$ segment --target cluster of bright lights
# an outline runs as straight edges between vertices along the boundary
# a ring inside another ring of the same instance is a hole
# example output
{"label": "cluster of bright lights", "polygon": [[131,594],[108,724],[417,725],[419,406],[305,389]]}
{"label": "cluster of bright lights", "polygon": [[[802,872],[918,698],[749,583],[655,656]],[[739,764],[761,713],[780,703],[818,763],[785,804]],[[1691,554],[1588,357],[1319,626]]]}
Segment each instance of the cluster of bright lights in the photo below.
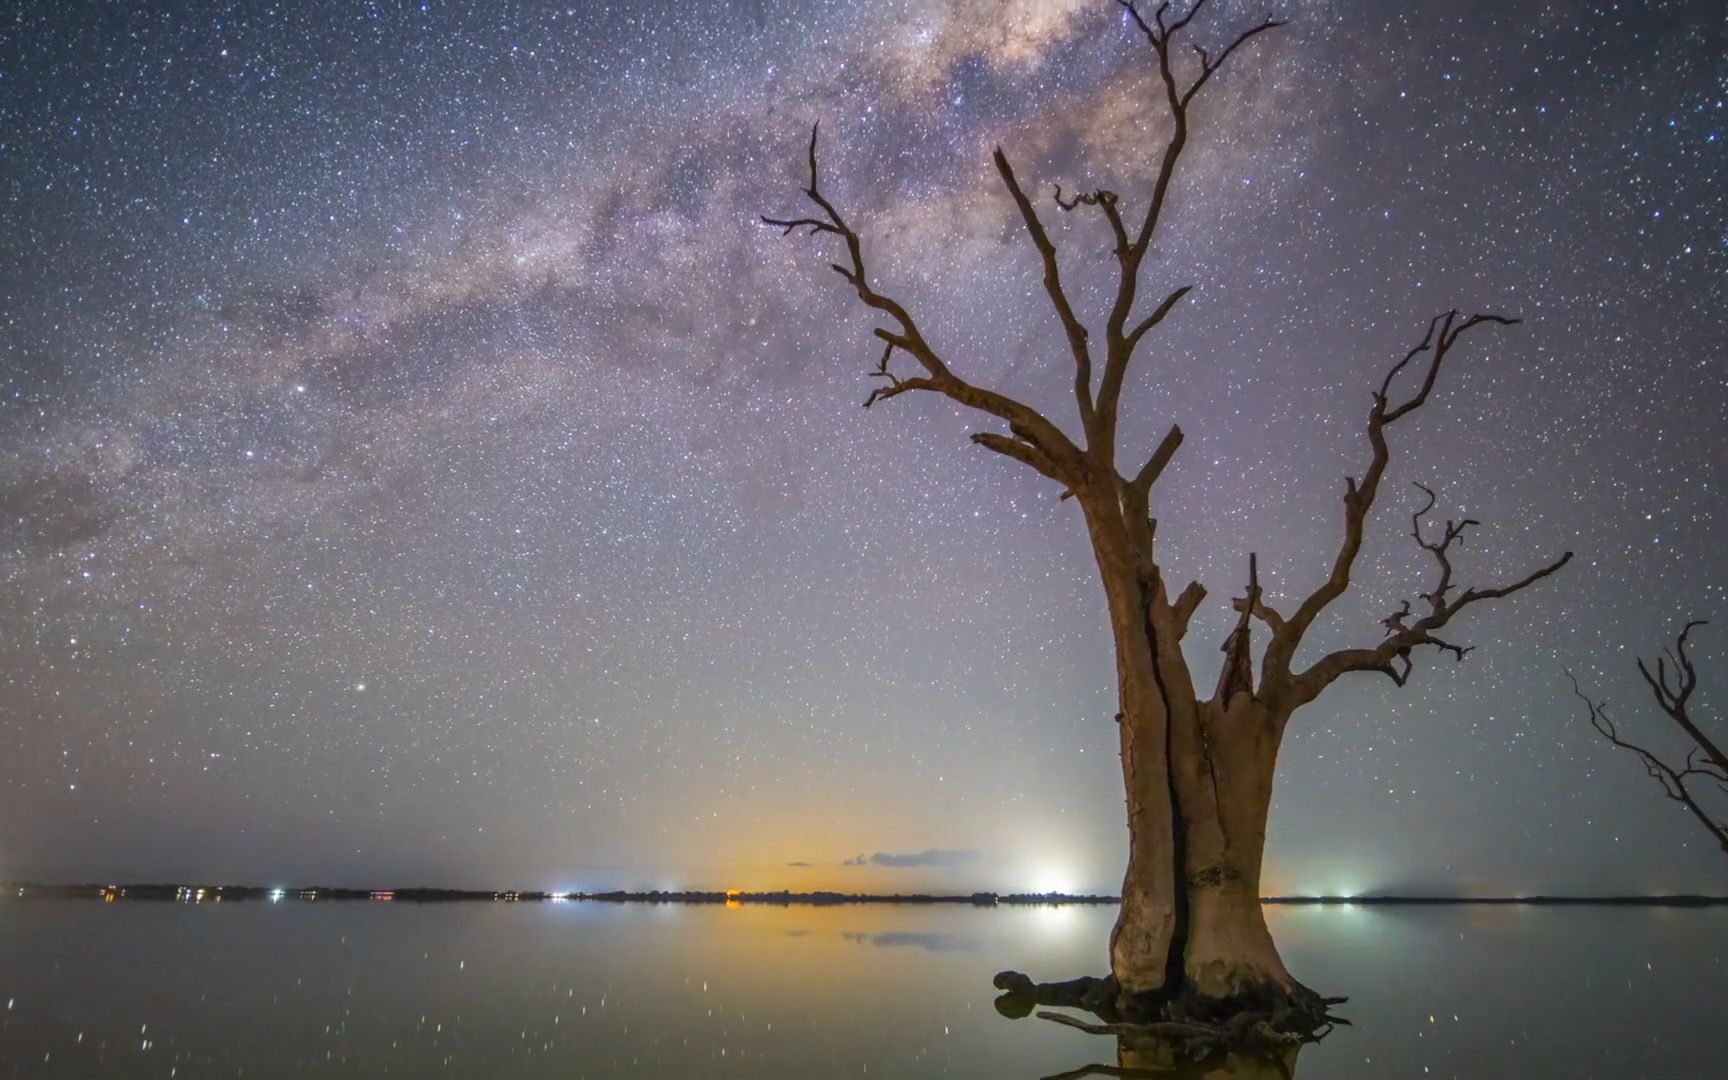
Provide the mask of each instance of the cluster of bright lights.
{"label": "cluster of bright lights", "polygon": [[1053,864],[1042,864],[1034,867],[1031,875],[1032,893],[1043,895],[1054,894],[1073,895],[1078,891],[1075,875],[1070,867]]}

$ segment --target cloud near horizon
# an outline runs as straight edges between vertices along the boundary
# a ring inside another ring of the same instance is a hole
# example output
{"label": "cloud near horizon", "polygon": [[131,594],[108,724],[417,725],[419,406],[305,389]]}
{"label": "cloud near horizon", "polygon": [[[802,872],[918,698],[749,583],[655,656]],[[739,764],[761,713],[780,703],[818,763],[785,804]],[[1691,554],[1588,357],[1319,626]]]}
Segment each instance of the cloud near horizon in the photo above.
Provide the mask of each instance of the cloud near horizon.
{"label": "cloud near horizon", "polygon": [[980,851],[968,849],[951,850],[927,849],[917,853],[892,853],[878,852],[867,856],[862,854],[842,862],[841,866],[858,867],[869,865],[894,868],[931,867],[955,867],[975,863],[980,856]]}

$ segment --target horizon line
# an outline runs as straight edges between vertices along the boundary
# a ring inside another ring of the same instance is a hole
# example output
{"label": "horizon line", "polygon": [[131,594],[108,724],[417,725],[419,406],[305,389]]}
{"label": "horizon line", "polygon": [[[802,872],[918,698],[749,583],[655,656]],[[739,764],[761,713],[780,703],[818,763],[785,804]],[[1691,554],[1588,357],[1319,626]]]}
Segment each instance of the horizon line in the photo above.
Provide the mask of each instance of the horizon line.
{"label": "horizon line", "polygon": [[[359,887],[316,884],[291,886],[146,882],[112,883],[52,883],[17,881],[0,883],[0,899],[83,899],[186,902],[355,900],[421,902],[498,901],[511,902],[584,902],[706,904],[867,904],[874,903],[999,905],[1119,905],[1119,895],[1052,892],[998,892],[985,889],[962,893],[901,892],[863,893],[832,890],[739,890],[735,889],[629,890],[462,889],[421,885],[400,887]],[[1543,894],[1471,895],[1368,893],[1364,894],[1289,894],[1260,897],[1264,905],[1367,906],[1427,905],[1636,906],[1728,906],[1728,895],[1695,893],[1630,894]]]}

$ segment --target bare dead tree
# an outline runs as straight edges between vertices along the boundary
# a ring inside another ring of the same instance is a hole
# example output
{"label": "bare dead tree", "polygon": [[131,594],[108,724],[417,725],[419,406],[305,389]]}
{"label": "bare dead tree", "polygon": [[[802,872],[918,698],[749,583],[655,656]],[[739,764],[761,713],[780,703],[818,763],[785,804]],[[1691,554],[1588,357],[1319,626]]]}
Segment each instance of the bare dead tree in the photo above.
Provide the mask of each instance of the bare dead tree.
{"label": "bare dead tree", "polygon": [[1651,692],[1659,709],[1692,743],[1680,765],[1674,765],[1645,746],[1624,738],[1608,714],[1606,704],[1586,696],[1572,672],[1566,671],[1576,696],[1584,702],[1591,725],[1609,743],[1636,756],[1667,797],[1682,806],[1715,840],[1722,850],[1728,854],[1728,818],[1718,817],[1701,802],[1695,787],[1713,786],[1718,797],[1728,796],[1728,756],[1690,714],[1690,701],[1699,681],[1688,648],[1691,631],[1707,624],[1706,620],[1687,621],[1673,646],[1656,659],[1654,673],[1643,659],[1637,660],[1638,671]]}
{"label": "bare dead tree", "polygon": [[[1122,1007],[1137,1015],[1216,1020],[1261,1010],[1291,1030],[1324,1024],[1322,1001],[1290,976],[1277,952],[1261,913],[1259,886],[1267,816],[1279,744],[1291,715],[1347,673],[1373,671],[1404,687],[1423,646],[1462,660],[1468,651],[1441,634],[1468,608],[1520,592],[1564,567],[1570,552],[1506,585],[1459,588],[1452,558],[1474,520],[1446,524],[1437,537],[1424,527],[1435,496],[1412,517],[1415,539],[1437,562],[1434,583],[1386,621],[1377,644],[1331,652],[1304,666],[1297,655],[1315,621],[1348,590],[1389,459],[1392,429],[1427,403],[1447,362],[1464,337],[1518,322],[1500,315],[1447,312],[1430,319],[1423,339],[1391,366],[1374,390],[1365,423],[1370,455],[1360,475],[1345,480],[1342,541],[1325,579],[1286,616],[1264,598],[1254,557],[1214,693],[1199,694],[1180,645],[1206,589],[1193,580],[1172,596],[1158,558],[1150,495],[1184,439],[1175,423],[1142,461],[1118,464],[1118,405],[1132,363],[1154,329],[1172,315],[1193,286],[1176,284],[1147,308],[1141,303],[1142,273],[1190,135],[1192,106],[1200,92],[1244,45],[1282,24],[1267,16],[1214,51],[1185,38],[1207,0],[1197,0],[1178,16],[1168,0],[1148,12],[1129,0],[1117,1],[1147,44],[1172,126],[1149,195],[1137,213],[1114,191],[1099,189],[1054,199],[1061,211],[1096,213],[1112,236],[1117,282],[1100,341],[1077,312],[1064,285],[1058,253],[1037,208],[999,146],[993,162],[1042,268],[1042,288],[1065,337],[1079,422],[1075,436],[1035,408],[955,372],[906,304],[882,291],[866,262],[861,236],[821,188],[816,127],[807,148],[807,215],[762,218],[769,226],[837,241],[844,254],[830,266],[884,322],[873,331],[882,346],[866,408],[911,393],[936,393],[1003,425],[971,434],[971,441],[1052,479],[1083,513],[1106,595],[1118,663],[1119,727],[1130,843],[1120,914],[1109,947]],[[1270,634],[1256,677],[1250,641],[1257,620]]]}

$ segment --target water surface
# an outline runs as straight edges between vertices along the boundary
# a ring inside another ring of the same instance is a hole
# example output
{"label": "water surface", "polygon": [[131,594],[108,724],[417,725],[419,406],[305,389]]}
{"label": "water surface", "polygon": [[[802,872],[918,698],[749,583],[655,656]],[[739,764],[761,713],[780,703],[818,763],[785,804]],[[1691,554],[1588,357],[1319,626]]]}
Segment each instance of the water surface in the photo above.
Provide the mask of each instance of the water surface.
{"label": "water surface", "polygon": [[[0,1076],[283,1077],[289,1076],[824,1077],[834,1076],[1038,1078],[1117,1060],[1114,1042],[1034,1019],[1007,1021],[993,1009],[992,973],[1012,967],[1044,980],[1099,973],[1114,908],[652,906],[571,903],[410,905],[378,902],[176,904],[30,901],[0,903]],[[1320,991],[1353,998],[1342,1012],[1356,1023],[1299,1054],[1297,1077],[1720,1077],[1724,1001],[1728,1001],[1728,909],[1269,908],[1272,926],[1292,971]]]}

